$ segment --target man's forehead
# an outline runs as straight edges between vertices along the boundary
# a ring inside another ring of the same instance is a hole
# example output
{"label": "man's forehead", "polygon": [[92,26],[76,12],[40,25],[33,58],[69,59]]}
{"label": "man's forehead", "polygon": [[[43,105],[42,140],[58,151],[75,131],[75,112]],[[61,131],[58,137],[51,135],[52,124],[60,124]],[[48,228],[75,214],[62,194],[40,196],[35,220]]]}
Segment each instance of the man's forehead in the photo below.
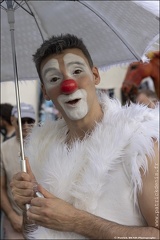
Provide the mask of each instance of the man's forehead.
{"label": "man's forehead", "polygon": [[85,61],[85,57],[81,56],[77,53],[73,53],[67,52],[62,54],[56,55],[52,55],[46,59],[46,60],[41,67],[42,67],[42,71],[43,73],[46,69],[53,67],[58,68],[58,70],[61,64],[64,65],[69,66],[74,64],[79,65],[85,65],[87,64],[88,66],[86,59]]}
{"label": "man's forehead", "polygon": [[56,54],[52,54],[48,56],[42,61],[42,63],[43,67],[45,63],[51,59],[55,59],[60,60],[64,58],[64,56],[67,56],[65,55],[69,56],[67,54],[75,54],[73,55],[77,57],[78,56],[84,59],[86,59],[85,55],[83,53],[80,49],[74,48],[72,49],[66,49],[64,50],[60,53]]}
{"label": "man's forehead", "polygon": [[73,53],[66,53],[63,57],[64,62],[67,63],[71,63],[76,64],[74,63],[78,64],[85,63],[85,61],[83,57],[83,56],[78,55]]}
{"label": "man's forehead", "polygon": [[80,62],[85,62],[85,60],[83,56],[84,55],[80,55],[77,53],[65,53],[57,55],[52,55],[47,59],[46,60],[47,63],[50,59],[51,60],[56,63],[58,62],[60,63],[64,61],[65,62],[70,62],[68,61],[72,62],[75,61],[76,63],[79,59]]}

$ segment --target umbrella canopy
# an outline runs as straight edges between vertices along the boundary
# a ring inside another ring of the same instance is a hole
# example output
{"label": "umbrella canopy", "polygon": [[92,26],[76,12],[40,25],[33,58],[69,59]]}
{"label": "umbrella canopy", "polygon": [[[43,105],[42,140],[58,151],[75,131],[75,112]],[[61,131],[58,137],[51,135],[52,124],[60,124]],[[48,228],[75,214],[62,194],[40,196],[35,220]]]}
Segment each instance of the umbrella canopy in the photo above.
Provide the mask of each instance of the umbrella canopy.
{"label": "umbrella canopy", "polygon": [[[17,58],[18,80],[37,79],[38,77],[32,59],[32,55],[44,40],[53,35],[57,35],[63,33],[70,33],[82,38],[87,46],[92,57],[95,65],[99,67],[107,67],[112,65],[126,62],[128,63],[136,60],[140,60],[144,54],[157,39],[159,31],[158,5],[158,1],[131,1],[53,1],[12,1],[15,9],[15,45]],[[1,1],[1,21],[1,81],[5,81],[14,80],[11,41],[6,11],[4,10],[7,1]]]}
{"label": "umbrella canopy", "polygon": [[[34,79],[38,78],[32,59],[32,55],[44,40],[53,35],[58,35],[64,33],[70,33],[82,38],[90,53],[93,59],[94,64],[99,67],[107,67],[116,64],[127,62],[132,62],[140,59],[151,45],[157,40],[159,31],[159,14],[157,1],[150,1],[151,5],[143,1],[139,2],[135,1],[59,1],[31,1],[1,0],[1,17],[2,15],[1,28],[1,81],[15,80],[16,97],[17,101],[20,138],[21,158],[21,169],[26,172],[26,165],[24,155],[21,119],[18,80]],[[8,32],[11,31],[11,36]]]}

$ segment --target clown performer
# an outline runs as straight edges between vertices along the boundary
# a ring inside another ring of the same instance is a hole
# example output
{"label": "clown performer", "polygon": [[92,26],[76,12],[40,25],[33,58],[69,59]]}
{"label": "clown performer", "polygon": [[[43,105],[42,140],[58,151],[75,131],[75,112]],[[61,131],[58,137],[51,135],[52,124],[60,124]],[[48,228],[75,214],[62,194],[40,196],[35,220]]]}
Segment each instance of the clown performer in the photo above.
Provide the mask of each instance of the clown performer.
{"label": "clown performer", "polygon": [[[135,104],[128,106],[122,106],[118,100],[109,98],[106,94],[97,95],[95,85],[99,84],[100,78],[98,70],[93,64],[91,57],[82,40],[73,35],[67,34],[66,35],[54,36],[44,42],[34,55],[34,60],[41,82],[44,98],[48,100],[52,100],[63,117],[57,121],[47,121],[41,126],[35,126],[29,137],[25,151],[27,167],[27,173],[21,172],[15,174],[10,185],[15,201],[24,212],[24,234],[27,239],[100,239],[145,238],[158,239],[159,230],[158,217],[158,189],[157,185],[158,177],[158,108],[150,109],[143,105]],[[38,190],[45,197],[36,197],[34,192]],[[28,228],[29,224],[33,225],[33,229]],[[31,204],[27,211],[26,204]]]}

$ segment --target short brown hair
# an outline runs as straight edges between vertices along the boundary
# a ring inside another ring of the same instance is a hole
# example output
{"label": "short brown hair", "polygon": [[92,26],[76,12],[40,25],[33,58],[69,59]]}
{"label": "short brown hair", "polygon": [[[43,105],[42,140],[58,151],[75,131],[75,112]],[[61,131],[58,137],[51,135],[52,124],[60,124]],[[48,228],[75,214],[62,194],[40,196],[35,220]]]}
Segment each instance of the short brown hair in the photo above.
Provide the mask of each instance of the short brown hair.
{"label": "short brown hair", "polygon": [[89,64],[92,69],[93,66],[93,62],[89,52],[81,39],[74,35],[68,34],[62,34],[58,36],[53,36],[49,39],[44,42],[37,50],[35,54],[33,56],[33,60],[35,63],[38,74],[41,82],[43,83],[43,80],[40,71],[40,66],[43,60],[50,55],[55,54],[60,54],[63,50],[77,48],[81,50],[87,59]]}

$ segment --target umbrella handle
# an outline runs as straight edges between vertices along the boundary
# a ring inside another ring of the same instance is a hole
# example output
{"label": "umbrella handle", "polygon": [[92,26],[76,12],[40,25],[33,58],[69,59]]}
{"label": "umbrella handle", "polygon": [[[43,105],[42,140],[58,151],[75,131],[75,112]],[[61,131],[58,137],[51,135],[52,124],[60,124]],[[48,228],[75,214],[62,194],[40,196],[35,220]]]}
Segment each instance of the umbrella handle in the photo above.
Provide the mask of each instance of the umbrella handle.
{"label": "umbrella handle", "polygon": [[26,172],[27,172],[26,166],[26,162],[25,159],[21,159],[20,161],[21,171]]}
{"label": "umbrella handle", "polygon": [[[37,197],[44,198],[43,194],[37,191],[36,194]],[[26,209],[27,211],[30,207],[30,204],[26,204]]]}

